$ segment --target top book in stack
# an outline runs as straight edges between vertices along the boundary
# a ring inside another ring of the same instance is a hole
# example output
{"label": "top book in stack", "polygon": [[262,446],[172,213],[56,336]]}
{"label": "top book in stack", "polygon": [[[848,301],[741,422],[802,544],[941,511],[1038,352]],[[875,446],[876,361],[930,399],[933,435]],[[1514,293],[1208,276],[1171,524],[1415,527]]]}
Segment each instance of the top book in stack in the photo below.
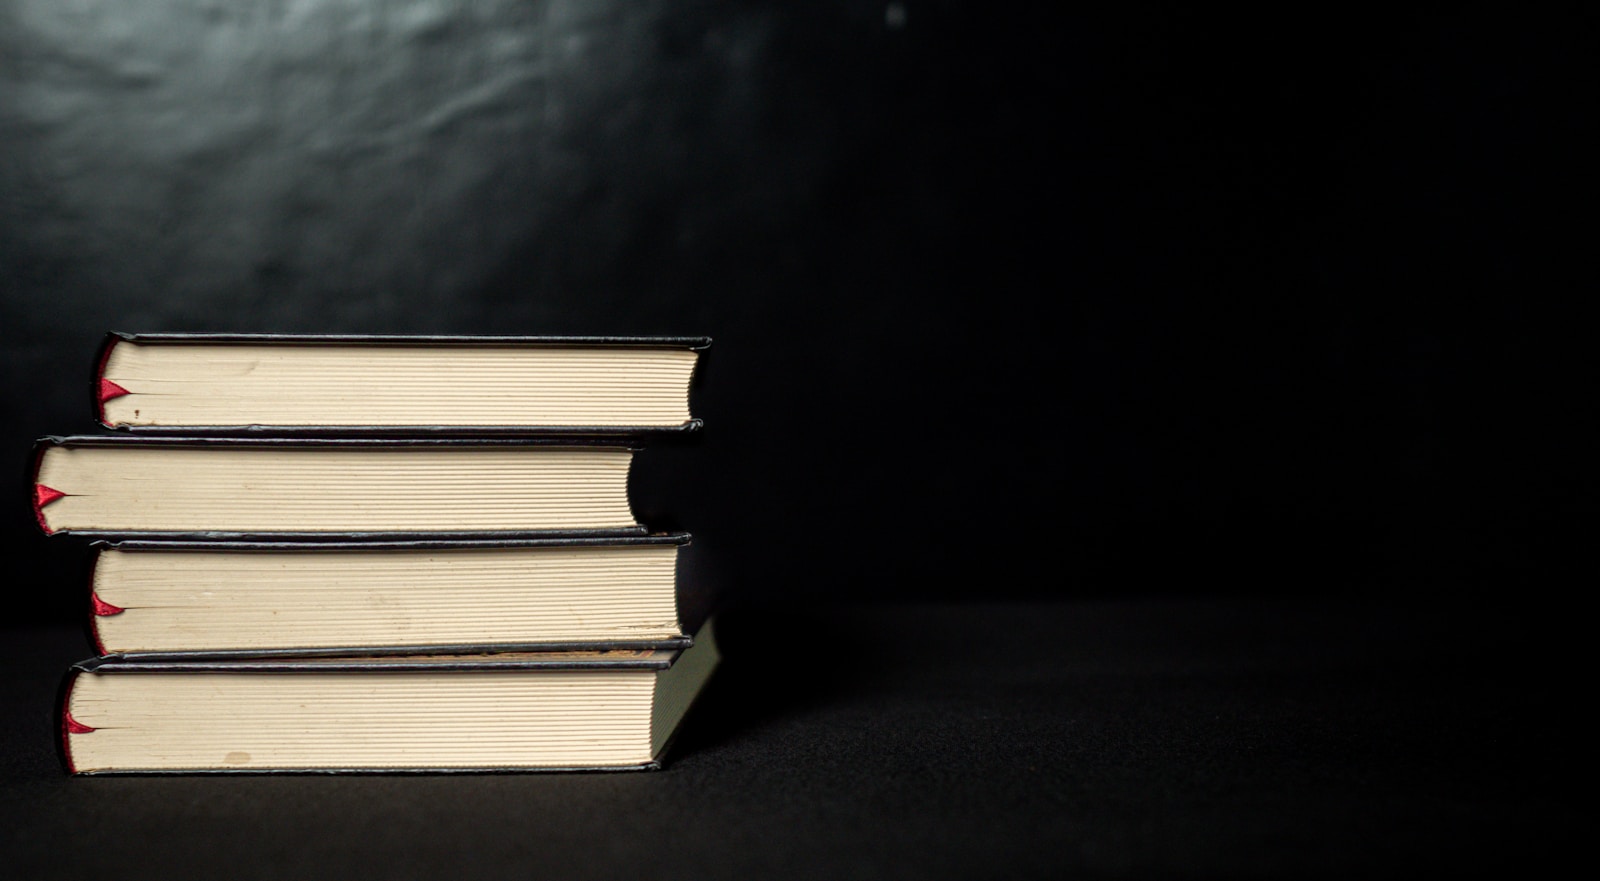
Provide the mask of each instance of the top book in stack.
{"label": "top book in stack", "polygon": [[295,435],[538,434],[611,435],[695,430],[701,423],[689,414],[689,388],[699,357],[710,341],[699,337],[512,337],[133,334],[112,333],[101,352],[95,392],[99,420],[105,427],[140,432]]}

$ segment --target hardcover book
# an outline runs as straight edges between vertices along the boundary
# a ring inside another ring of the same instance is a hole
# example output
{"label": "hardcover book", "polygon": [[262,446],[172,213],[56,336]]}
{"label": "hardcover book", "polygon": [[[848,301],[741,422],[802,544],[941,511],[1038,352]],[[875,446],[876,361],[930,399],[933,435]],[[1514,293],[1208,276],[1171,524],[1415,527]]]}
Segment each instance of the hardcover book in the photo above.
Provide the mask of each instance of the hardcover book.
{"label": "hardcover book", "polygon": [[42,439],[36,450],[34,505],[38,523],[45,532],[107,537],[193,536],[230,539],[300,537],[469,536],[502,537],[541,533],[645,533],[629,506],[628,481],[636,450],[620,442],[573,439],[341,439],[193,438],[88,436]]}
{"label": "hardcover book", "polygon": [[106,773],[500,771],[655,768],[689,708],[714,671],[720,656],[708,621],[689,649],[652,651],[552,652],[411,656],[351,659],[259,659],[163,661],[90,660],[73,667],[60,710],[67,769],[80,774]]}
{"label": "hardcover book", "polygon": [[710,578],[696,564],[687,533],[633,537],[536,539],[509,541],[407,541],[383,543],[249,543],[136,541],[97,544],[91,578],[92,636],[101,655],[241,655],[451,653],[539,649],[612,648],[649,649],[683,648],[711,610]]}
{"label": "hardcover book", "polygon": [[314,434],[549,433],[604,434],[692,430],[701,424],[690,415],[689,391],[698,362],[711,340],[698,337],[552,337],[139,334],[112,333],[101,351],[94,400],[99,420],[108,427],[138,432]]}

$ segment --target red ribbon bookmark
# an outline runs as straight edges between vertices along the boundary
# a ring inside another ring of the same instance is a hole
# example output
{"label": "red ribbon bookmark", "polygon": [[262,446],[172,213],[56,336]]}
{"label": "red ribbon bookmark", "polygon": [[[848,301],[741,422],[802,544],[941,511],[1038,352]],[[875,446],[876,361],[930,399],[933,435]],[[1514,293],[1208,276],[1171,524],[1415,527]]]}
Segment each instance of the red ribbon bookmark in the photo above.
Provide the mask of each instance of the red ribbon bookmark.
{"label": "red ribbon bookmark", "polygon": [[131,394],[131,392],[114,382],[107,379],[101,379],[99,385],[99,401],[102,405],[107,401],[111,399]]}

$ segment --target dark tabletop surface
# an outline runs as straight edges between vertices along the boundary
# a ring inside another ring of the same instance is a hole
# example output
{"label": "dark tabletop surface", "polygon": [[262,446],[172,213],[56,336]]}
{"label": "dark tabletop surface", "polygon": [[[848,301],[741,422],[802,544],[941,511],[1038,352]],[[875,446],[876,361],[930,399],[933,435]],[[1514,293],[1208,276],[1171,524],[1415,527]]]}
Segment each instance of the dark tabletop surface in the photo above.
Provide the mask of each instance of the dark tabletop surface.
{"label": "dark tabletop surface", "polygon": [[34,630],[5,633],[0,674],[5,749],[0,755],[0,872],[17,878],[380,877],[870,878],[1101,875],[1353,876],[1529,868],[1564,853],[1593,815],[1580,777],[1567,660],[1528,605],[1498,608],[1441,601],[1395,608],[1372,599],[1084,601],[1033,605],[888,605],[799,613],[741,610],[723,617],[726,663],[690,719],[665,771],[636,774],[68,778],[55,749],[55,691],[68,664],[87,653],[78,632]]}

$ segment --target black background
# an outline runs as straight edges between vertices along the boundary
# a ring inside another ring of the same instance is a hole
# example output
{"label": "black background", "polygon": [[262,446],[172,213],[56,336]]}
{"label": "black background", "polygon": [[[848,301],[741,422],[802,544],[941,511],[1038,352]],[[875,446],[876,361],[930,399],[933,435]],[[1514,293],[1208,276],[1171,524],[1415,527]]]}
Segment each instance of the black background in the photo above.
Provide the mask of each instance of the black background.
{"label": "black background", "polygon": [[[1595,496],[1591,234],[1581,133],[1597,105],[1581,84],[1596,42],[1592,21],[1523,10],[1298,8],[1267,13],[1119,4],[1113,12],[1065,13],[1048,4],[813,2],[171,2],[130,4],[0,3],[0,501],[0,549],[6,561],[0,656],[0,852],[24,875],[136,877],[447,876],[942,877],[1100,875],[1346,876],[1518,870],[1559,855],[1589,828],[1586,628],[1573,592],[1591,590]],[[53,746],[61,673],[84,653],[84,547],[38,534],[29,509],[28,452],[36,436],[91,431],[90,361],[105,331],[711,335],[715,340],[694,405],[708,425],[696,444],[651,449],[646,490],[720,567],[736,606],[721,622],[727,658],[662,774],[426,777],[67,778]]]}
{"label": "black background", "polygon": [[1071,16],[1039,6],[951,3],[413,3],[366,10],[336,2],[245,8],[196,2],[118,11],[7,4],[0,20],[0,446],[5,554],[41,574],[4,606],[9,623],[77,621],[84,599],[67,572],[81,551],[38,537],[27,508],[26,461],[34,437],[91,430],[90,361],[104,331],[709,334],[717,341],[695,408],[709,423],[698,449],[665,452],[673,518],[715,550],[744,602],[803,605],[824,598],[1019,598],[1200,593],[1441,592],[1460,597],[1562,587],[1549,569],[1593,510],[1594,468],[1576,438],[1594,421],[1583,383],[1585,326],[1566,308],[1578,295],[1581,205],[1569,177],[1574,136],[1589,108],[1574,91],[1586,27],[1537,14],[1453,10],[1250,14],[1144,6]]}

